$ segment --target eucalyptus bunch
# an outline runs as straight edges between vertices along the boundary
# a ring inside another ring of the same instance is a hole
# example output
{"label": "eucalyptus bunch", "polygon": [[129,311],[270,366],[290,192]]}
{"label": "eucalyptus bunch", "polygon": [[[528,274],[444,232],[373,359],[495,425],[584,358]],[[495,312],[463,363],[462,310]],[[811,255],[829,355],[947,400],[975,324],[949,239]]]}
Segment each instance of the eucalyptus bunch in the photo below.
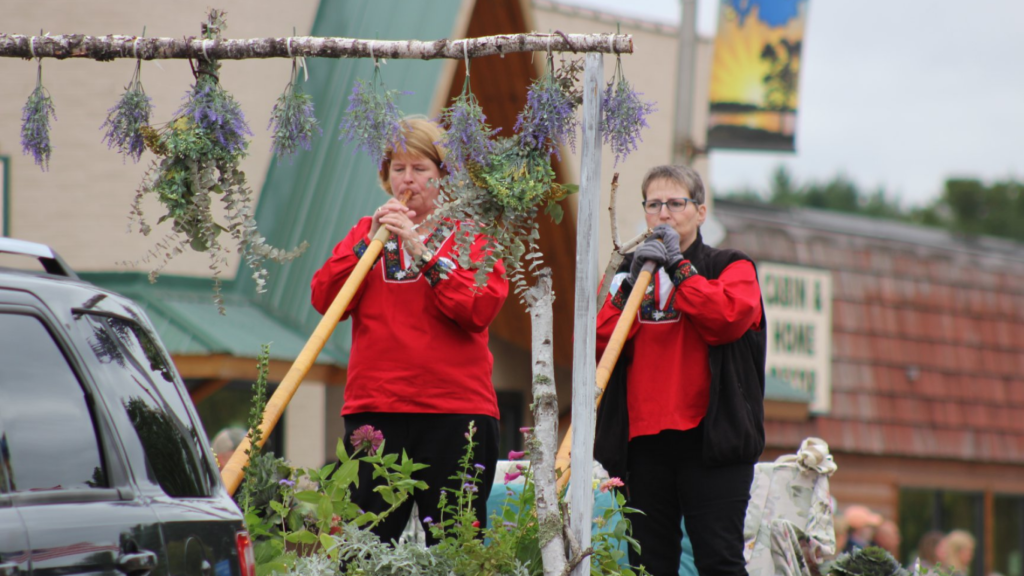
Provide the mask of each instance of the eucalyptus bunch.
{"label": "eucalyptus bunch", "polygon": [[151,98],[145,93],[141,81],[141,59],[136,64],[132,77],[120,99],[108,112],[108,116],[99,129],[106,130],[102,141],[106,143],[109,149],[115,149],[127,158],[132,158],[134,162],[138,162],[146,148],[142,129],[149,126],[151,113],[153,107]]}
{"label": "eucalyptus bunch", "polygon": [[378,168],[382,165],[386,149],[393,144],[404,146],[404,135],[401,129],[401,114],[396,103],[397,97],[404,92],[396,90],[389,90],[382,80],[379,62],[375,60],[373,78],[368,82],[358,78],[349,97],[349,103],[339,127],[341,134],[340,139],[356,143],[357,148],[366,152]]}
{"label": "eucalyptus bunch", "polygon": [[56,119],[55,108],[49,93],[43,85],[42,80],[41,58],[37,70],[37,81],[36,86],[28,98],[22,112],[22,118],[21,141],[24,155],[33,155],[35,163],[44,171],[48,171],[48,163],[51,156],[50,129],[50,118]]}
{"label": "eucalyptus bunch", "polygon": [[[574,143],[577,123],[575,115],[581,96],[575,86],[580,68],[577,62],[570,62],[555,70],[549,58],[549,74],[535,81],[528,91],[526,108],[519,116],[514,135],[474,146],[473,151],[487,149],[489,154],[461,154],[462,158],[449,163],[456,168],[441,182],[438,214],[460,222],[462,227],[456,238],[460,267],[476,269],[476,284],[483,285],[497,262],[502,261],[517,294],[521,297],[527,288],[527,274],[536,272],[543,265],[543,256],[537,244],[539,237],[539,214],[542,208],[558,224],[564,212],[558,203],[577,188],[556,183],[550,157],[563,145]],[[474,260],[469,248],[477,235],[487,239],[481,255]],[[461,131],[493,134],[485,124],[481,113],[476,128]],[[460,140],[461,135],[447,136],[445,141]],[[461,114],[447,111],[443,117]]]}
{"label": "eucalyptus bunch", "polygon": [[311,151],[311,142],[315,133],[322,136],[323,132],[316,117],[312,96],[304,92],[298,81],[298,61],[293,59],[290,80],[273,108],[268,129],[272,130],[272,152],[280,158],[293,155],[300,148]]}
{"label": "eucalyptus bunch", "polygon": [[[151,164],[135,197],[130,217],[145,236],[151,231],[142,213],[141,202],[146,193],[155,195],[168,211],[157,222],[172,221],[172,230],[142,261],[161,260],[150,273],[150,281],[155,282],[157,276],[170,259],[184,251],[185,246],[209,254],[214,282],[214,300],[221,314],[225,313],[221,293],[221,274],[227,266],[227,249],[218,237],[227,230],[250,269],[258,292],[263,292],[268,274],[263,264],[267,259],[283,263],[298,257],[307,247],[306,242],[289,252],[270,246],[259,232],[253,217],[252,194],[240,163],[247,154],[248,138],[252,133],[238,103],[219,83],[220,63],[214,59],[204,59],[194,69],[196,81],[172,121],[160,129],[141,127],[145,145],[159,157]],[[226,27],[221,10],[211,10],[208,21],[203,25],[203,38],[216,39]],[[218,196],[226,214],[226,224],[215,222],[213,211],[214,196]]]}
{"label": "eucalyptus bunch", "polygon": [[607,85],[602,96],[602,106],[601,127],[604,143],[609,145],[612,152],[615,156],[615,165],[638,148],[638,141],[642,140],[640,135],[643,128],[649,128],[647,118],[656,111],[655,103],[641,99],[642,94],[635,91],[623,74],[620,55],[617,59],[613,76]]}

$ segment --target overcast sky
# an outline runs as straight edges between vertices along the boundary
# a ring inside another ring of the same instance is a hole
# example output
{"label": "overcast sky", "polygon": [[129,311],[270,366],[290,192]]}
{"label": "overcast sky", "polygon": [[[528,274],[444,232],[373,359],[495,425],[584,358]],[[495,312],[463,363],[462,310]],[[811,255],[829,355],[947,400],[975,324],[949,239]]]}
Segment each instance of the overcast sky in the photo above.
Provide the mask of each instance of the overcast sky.
{"label": "overcast sky", "polygon": [[[1009,178],[1024,179],[1024,32],[1024,2],[1016,0],[810,0],[804,45],[795,154],[752,152],[711,152],[711,179],[718,191],[748,186],[764,189],[774,167],[784,163],[800,181],[830,179],[842,171],[867,190],[882,186],[906,205],[927,203],[937,197],[947,176],[977,177],[989,182]],[[677,24],[680,18],[680,0],[557,0],[642,19]],[[718,0],[698,0],[698,33],[712,37],[717,26]]]}

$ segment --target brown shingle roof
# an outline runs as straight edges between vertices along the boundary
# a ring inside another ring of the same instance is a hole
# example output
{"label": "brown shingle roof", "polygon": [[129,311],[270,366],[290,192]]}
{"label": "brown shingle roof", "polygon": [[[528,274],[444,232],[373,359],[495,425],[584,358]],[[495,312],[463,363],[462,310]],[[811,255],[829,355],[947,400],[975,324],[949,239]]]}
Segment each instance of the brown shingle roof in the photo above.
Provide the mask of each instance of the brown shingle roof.
{"label": "brown shingle roof", "polygon": [[746,251],[756,262],[778,262],[828,269],[833,271],[832,411],[803,422],[766,422],[769,447],[792,448],[809,435],[824,438],[835,451],[870,454],[1024,464],[1024,245],[992,238],[965,239],[934,229],[807,209],[781,209],[717,201],[714,212],[729,232],[725,245]]}

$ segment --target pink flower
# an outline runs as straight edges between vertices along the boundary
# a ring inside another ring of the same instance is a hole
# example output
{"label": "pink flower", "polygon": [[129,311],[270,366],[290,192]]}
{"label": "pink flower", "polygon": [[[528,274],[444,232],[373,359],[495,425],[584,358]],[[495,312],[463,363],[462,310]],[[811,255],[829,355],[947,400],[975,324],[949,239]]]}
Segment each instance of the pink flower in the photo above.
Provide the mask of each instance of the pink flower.
{"label": "pink flower", "polygon": [[478,520],[476,520],[472,522],[472,527],[477,528],[481,527],[480,526],[480,521]]}
{"label": "pink flower", "polygon": [[513,481],[522,476],[521,472],[509,472],[505,474],[504,483],[507,484]]}
{"label": "pink flower", "polygon": [[624,483],[617,477],[613,477],[601,483],[600,488],[601,493],[607,492],[613,488],[620,488],[624,486]]}
{"label": "pink flower", "polygon": [[522,427],[518,430],[522,433],[527,434],[532,432],[533,431],[533,427]]}
{"label": "pink flower", "polygon": [[384,439],[382,432],[376,430],[370,425],[365,425],[358,428],[352,435],[350,441],[353,447],[357,450],[365,448],[369,455],[375,455]]}
{"label": "pink flower", "polygon": [[519,451],[511,450],[508,454],[508,460],[517,460],[521,458],[525,455],[525,451]]}

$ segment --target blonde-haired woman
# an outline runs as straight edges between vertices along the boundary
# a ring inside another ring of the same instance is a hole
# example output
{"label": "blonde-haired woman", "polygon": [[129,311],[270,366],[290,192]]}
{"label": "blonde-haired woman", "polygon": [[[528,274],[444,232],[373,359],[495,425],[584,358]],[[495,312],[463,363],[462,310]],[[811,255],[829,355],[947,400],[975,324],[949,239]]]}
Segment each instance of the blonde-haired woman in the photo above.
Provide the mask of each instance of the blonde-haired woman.
{"label": "blonde-haired woman", "polygon": [[[342,319],[352,318],[352,341],[342,414],[348,440],[359,429],[368,425],[383,433],[388,454],[405,452],[416,462],[430,466],[413,476],[428,483],[429,490],[418,492],[374,530],[386,542],[398,539],[416,502],[421,519],[440,519],[438,503],[442,488],[460,489],[463,483],[450,478],[460,473],[459,460],[465,450],[470,421],[476,423],[474,463],[483,468],[476,488],[476,513],[481,526],[486,524],[486,501],[493,481],[498,452],[498,407],[491,379],[494,360],[488,348],[488,328],[508,295],[508,283],[499,261],[484,288],[475,286],[474,271],[458,267],[454,236],[459,224],[434,217],[439,181],[445,174],[444,150],[437,145],[443,133],[435,123],[424,118],[406,118],[401,126],[404,140],[388,149],[378,174],[382,188],[393,197],[355,225],[312,279],[312,304],[319,312],[325,313],[381,225],[392,234],[380,258],[366,278]],[[365,511],[381,512],[389,507],[373,488],[380,483],[364,465],[352,499]],[[471,258],[478,261],[482,256],[483,238],[473,243]],[[428,544],[436,543],[428,529]],[[427,246],[439,246],[434,253]]]}
{"label": "blonde-haired woman", "polygon": [[952,576],[964,576],[969,573],[975,550],[976,544],[975,538],[968,532],[964,530],[953,530],[940,541],[937,552],[943,571],[951,571]]}

